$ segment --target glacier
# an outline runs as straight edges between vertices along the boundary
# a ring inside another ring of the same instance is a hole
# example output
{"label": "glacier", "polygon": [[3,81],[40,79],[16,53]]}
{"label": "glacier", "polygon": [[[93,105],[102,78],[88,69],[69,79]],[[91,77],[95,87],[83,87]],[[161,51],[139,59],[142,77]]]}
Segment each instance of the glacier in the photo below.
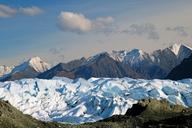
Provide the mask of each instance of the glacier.
{"label": "glacier", "polygon": [[145,99],[157,99],[159,100],[164,99],[168,100],[172,104],[179,104],[185,107],[192,107],[192,79],[186,79],[178,81],[164,80],[153,79],[155,80],[134,79],[125,77],[126,78],[91,78],[87,80],[80,78],[74,80],[62,77],[56,77],[50,80],[36,79],[24,79],[12,81],[0,82],[0,99],[7,100],[14,106],[25,114],[29,114],[35,118],[44,121],[53,121],[65,123],[75,124],[79,124],[89,122],[93,122],[107,118],[113,115],[121,115],[125,114],[128,109],[132,107],[132,105],[138,102],[138,100]]}

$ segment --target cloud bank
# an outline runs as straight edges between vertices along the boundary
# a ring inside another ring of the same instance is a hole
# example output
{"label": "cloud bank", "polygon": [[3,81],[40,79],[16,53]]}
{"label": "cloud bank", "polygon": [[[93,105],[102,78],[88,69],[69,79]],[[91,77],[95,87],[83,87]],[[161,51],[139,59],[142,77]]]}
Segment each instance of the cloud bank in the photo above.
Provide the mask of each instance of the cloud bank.
{"label": "cloud bank", "polygon": [[130,28],[125,29],[120,31],[120,33],[126,33],[130,35],[145,36],[149,39],[155,40],[159,39],[159,33],[157,31],[156,26],[150,23],[145,23],[143,24],[133,24],[128,27]]}
{"label": "cloud bank", "polygon": [[15,16],[17,14],[23,14],[29,16],[34,16],[39,14],[43,12],[43,10],[38,7],[34,6],[30,7],[26,7],[14,8],[11,7],[6,5],[0,4],[0,18],[9,18]]}
{"label": "cloud bank", "polygon": [[177,26],[175,27],[167,27],[166,30],[169,31],[176,32],[178,35],[183,36],[185,37],[189,35],[188,31],[187,33],[187,28],[183,26]]}
{"label": "cloud bank", "polygon": [[90,19],[86,17],[82,14],[81,13],[67,12],[62,11],[59,15],[58,18],[58,25],[60,29],[64,31],[68,31],[80,33],[83,33],[91,31],[95,31],[103,29],[106,29],[108,25],[109,25],[113,22],[113,18],[111,17],[98,17],[97,19],[93,20]]}
{"label": "cloud bank", "polygon": [[14,16],[17,12],[17,10],[6,5],[0,4],[0,17],[3,18],[8,18]]}
{"label": "cloud bank", "polygon": [[26,15],[30,16],[34,16],[39,14],[43,12],[43,10],[38,7],[34,6],[30,7],[23,7],[19,8],[19,12]]}
{"label": "cloud bank", "polygon": [[120,29],[113,24],[114,19],[111,17],[110,16],[106,17],[97,17],[96,19],[92,20],[86,17],[82,14],[81,13],[67,12],[62,11],[59,15],[58,18],[58,27],[63,31],[73,32],[77,33],[96,32],[102,32],[108,35],[113,33],[118,34],[122,33],[130,35],[144,36],[148,38],[149,39],[155,40],[159,39],[159,34],[157,31],[156,26],[150,23],[137,24],[133,24],[131,25],[127,28],[122,28]]}

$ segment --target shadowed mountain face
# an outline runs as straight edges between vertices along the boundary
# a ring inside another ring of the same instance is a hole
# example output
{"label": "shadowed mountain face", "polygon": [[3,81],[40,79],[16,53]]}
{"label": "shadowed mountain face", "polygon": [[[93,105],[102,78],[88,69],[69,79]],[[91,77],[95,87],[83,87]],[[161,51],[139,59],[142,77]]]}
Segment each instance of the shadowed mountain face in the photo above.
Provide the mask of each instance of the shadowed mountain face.
{"label": "shadowed mountain face", "polygon": [[55,66],[49,70],[46,71],[38,75],[38,78],[42,78],[47,79],[53,78],[55,76],[62,77],[62,76],[73,79],[75,78],[75,75],[73,71],[72,70],[79,67],[80,66],[87,61],[86,60],[85,58],[84,58],[82,58],[78,60],[74,60],[67,63],[60,63]]}
{"label": "shadowed mountain face", "polygon": [[161,78],[165,78],[170,71],[176,66],[181,63],[183,59],[189,57],[192,52],[192,49],[187,46],[180,44],[174,44],[173,46],[166,48],[162,50],[157,50],[150,54],[142,51],[143,50],[134,49],[130,51],[114,51],[110,54],[105,52],[106,53],[101,53],[91,57],[87,59],[83,58],[79,60],[75,60],[68,63],[61,63],[57,65],[51,69],[39,75],[38,78],[49,79],[55,76],[60,76],[72,78],[77,78],[81,77],[87,79],[91,77],[116,77],[120,78],[122,77],[141,78],[148,79]]}
{"label": "shadowed mountain face", "polygon": [[38,78],[50,79],[54,77],[55,76],[62,77],[62,76],[73,79],[74,77],[75,79],[74,73],[71,71],[70,71],[66,68],[64,63],[59,63],[59,64],[49,70],[46,71],[38,75]]}
{"label": "shadowed mountain face", "polygon": [[168,75],[166,78],[168,79],[177,80],[188,78],[192,78],[192,55],[188,58],[184,59],[182,63],[174,68]]}
{"label": "shadowed mountain face", "polygon": [[126,67],[127,69],[124,68],[122,64],[114,60],[110,57],[108,53],[104,53],[97,55],[98,56],[92,58],[88,60],[86,64],[74,70],[76,78],[77,77],[82,77],[87,79],[91,77],[111,77],[113,78],[118,77],[120,78],[125,77],[129,77],[136,78],[140,76],[132,70],[129,66]]}
{"label": "shadowed mountain face", "polygon": [[[77,64],[73,64],[76,66],[72,66],[71,63],[73,62],[71,62],[68,64],[63,64],[61,63],[49,70],[39,75],[38,78],[43,78],[47,79],[51,78],[55,76],[63,76],[71,78],[77,78],[81,77],[87,79],[88,79],[91,77],[119,77],[119,78],[128,76],[131,77],[136,78],[140,76],[129,67],[130,66],[122,67],[124,66],[120,63],[111,58],[108,53],[101,53],[96,56],[85,61],[79,60],[79,61],[77,60],[75,61],[79,63]],[[68,68],[69,66],[70,64],[70,69]]]}

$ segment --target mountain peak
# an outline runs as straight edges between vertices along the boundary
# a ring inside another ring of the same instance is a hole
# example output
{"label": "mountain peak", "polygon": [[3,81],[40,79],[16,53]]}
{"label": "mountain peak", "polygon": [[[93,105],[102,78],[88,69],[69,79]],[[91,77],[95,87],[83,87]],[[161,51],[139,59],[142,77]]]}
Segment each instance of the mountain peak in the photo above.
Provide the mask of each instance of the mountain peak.
{"label": "mountain peak", "polygon": [[176,43],[169,47],[169,49],[176,55],[178,55],[181,47],[183,45],[180,43]]}
{"label": "mountain peak", "polygon": [[112,53],[110,54],[112,58],[118,61],[123,61],[128,59],[132,59],[141,58],[146,54],[145,52],[139,49],[134,49],[130,51],[125,50],[117,51],[112,51]]}
{"label": "mountain peak", "polygon": [[37,57],[33,57],[31,58],[27,61],[26,61],[19,65],[15,67],[12,71],[12,73],[23,71],[29,68],[29,67],[34,69],[35,71],[40,73],[45,71],[49,69],[50,68],[49,64],[48,64],[41,59],[42,58],[35,56]]}
{"label": "mountain peak", "polygon": [[27,61],[27,62],[29,66],[33,67],[37,72],[43,72],[49,69],[50,68],[49,64],[48,64],[41,59],[40,57],[36,56],[31,58]]}
{"label": "mountain peak", "polygon": [[169,47],[169,49],[176,55],[178,55],[180,50],[182,47],[185,48],[192,50],[192,48],[191,48],[188,46],[184,44],[178,43],[176,43]]}
{"label": "mountain peak", "polygon": [[87,61],[89,63],[99,59],[99,58],[107,56],[110,56],[109,53],[105,52],[100,52],[102,53],[99,53],[95,55],[88,58]]}
{"label": "mountain peak", "polygon": [[40,57],[36,56],[34,57],[33,57],[28,60],[29,62],[36,61],[41,61],[42,59]]}
{"label": "mountain peak", "polygon": [[139,57],[137,56],[142,56],[144,53],[142,50],[138,49],[134,49],[132,50],[128,53],[129,55]]}

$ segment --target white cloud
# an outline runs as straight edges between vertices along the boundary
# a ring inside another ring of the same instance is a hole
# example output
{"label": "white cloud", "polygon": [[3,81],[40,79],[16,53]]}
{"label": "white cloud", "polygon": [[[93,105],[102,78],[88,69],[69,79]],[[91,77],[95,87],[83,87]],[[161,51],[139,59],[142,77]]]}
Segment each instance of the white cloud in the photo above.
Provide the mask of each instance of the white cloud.
{"label": "white cloud", "polygon": [[100,17],[95,20],[93,20],[86,18],[83,14],[70,12],[64,12],[62,11],[58,17],[58,26],[64,31],[70,31],[79,33],[83,32],[87,32],[97,30],[105,29],[105,27],[113,22],[113,18],[111,17]]}
{"label": "white cloud", "polygon": [[65,31],[71,31],[86,32],[91,30],[92,29],[92,25],[91,21],[84,16],[84,15],[76,13],[68,12],[61,12],[59,16],[58,15],[59,24],[60,28]]}
{"label": "white cloud", "polygon": [[23,7],[19,8],[19,12],[26,15],[33,16],[37,15],[43,12],[43,10],[38,7],[34,6],[30,7]]}
{"label": "white cloud", "polygon": [[6,5],[0,4],[0,17],[3,18],[8,18],[14,16],[17,12],[17,10]]}

